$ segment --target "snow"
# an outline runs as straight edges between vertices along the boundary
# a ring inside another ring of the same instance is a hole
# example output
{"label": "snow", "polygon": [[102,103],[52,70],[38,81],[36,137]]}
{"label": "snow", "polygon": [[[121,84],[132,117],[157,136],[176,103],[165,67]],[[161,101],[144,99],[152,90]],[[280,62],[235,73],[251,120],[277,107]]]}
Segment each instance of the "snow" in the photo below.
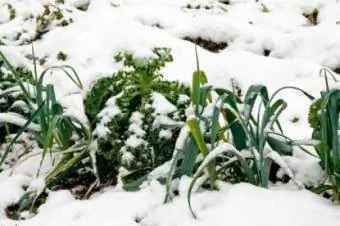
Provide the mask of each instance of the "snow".
{"label": "snow", "polygon": [[276,152],[272,150],[270,150],[270,152],[265,157],[270,159],[281,167],[281,169],[285,171],[285,172],[298,187],[300,189],[302,189],[304,186],[300,181],[296,180],[295,176],[291,170],[281,156]]}
{"label": "snow", "polygon": [[109,124],[113,118],[121,113],[121,112],[120,108],[116,105],[116,100],[122,96],[124,94],[122,93],[119,94],[108,99],[108,101],[107,101],[104,109],[98,114],[98,118],[100,119],[99,123],[97,123],[95,130],[94,129],[93,134],[97,136],[99,138],[105,138],[110,132],[109,128],[107,126],[108,122]]}
{"label": "snow", "polygon": [[[24,118],[19,114],[12,112],[8,112],[6,113],[0,113],[0,124],[8,123],[13,124],[19,126],[23,126],[26,124],[27,120],[27,119]],[[29,131],[30,130],[31,130],[39,132],[40,130],[40,126],[36,124],[32,123],[28,126]]]}
{"label": "snow", "polygon": [[4,208],[18,201],[25,191],[24,192],[23,186],[27,186],[30,182],[30,177],[22,175],[14,175],[14,176],[6,178],[1,177],[0,180],[0,201],[1,199],[0,206],[0,219],[4,218]]}
{"label": "snow", "polygon": [[120,151],[122,154],[122,162],[125,164],[130,164],[134,159],[135,158],[131,152],[126,151],[126,147],[122,147]]}
{"label": "snow", "polygon": [[159,132],[159,136],[160,138],[171,139],[172,135],[172,132],[168,130],[162,130]]}
{"label": "snow", "polygon": [[161,178],[166,178],[168,174],[169,170],[170,171],[172,163],[172,161],[169,161],[157,167],[151,172],[150,173],[148,176],[149,180]]}
{"label": "snow", "polygon": [[[238,226],[250,225],[255,226],[271,225],[284,226],[299,226],[303,225],[318,226],[322,224],[329,226],[337,226],[340,219],[339,208],[333,208],[322,198],[307,191],[300,191],[295,189],[281,188],[265,189],[245,184],[232,185],[222,184],[220,192],[206,192],[194,194],[192,198],[193,207],[198,216],[197,221],[192,217],[187,207],[186,192],[190,180],[184,178],[179,184],[180,195],[168,204],[163,204],[164,198],[164,187],[154,181],[147,185],[139,192],[130,193],[113,189],[108,190],[87,200],[75,200],[68,191],[51,192],[47,201],[39,210],[38,215],[34,218],[18,222],[7,220],[0,221],[4,225],[12,226],[16,224],[22,226],[52,226],[63,225],[67,226],[76,225],[89,226],[94,224],[103,225],[122,225],[126,226],[145,225],[151,226],[196,225],[204,226],[213,225],[225,225],[226,221],[229,225]],[[141,221],[136,224],[136,220]]]}
{"label": "snow", "polygon": [[178,103],[185,103],[189,101],[190,99],[188,96],[181,94],[180,93]]}
{"label": "snow", "polygon": [[205,167],[214,159],[218,156],[224,153],[230,153],[234,155],[237,155],[241,157],[243,156],[235,149],[235,147],[228,143],[223,143],[221,144],[220,144],[207,155],[202,163],[199,168],[198,168],[194,177],[200,174]]}
{"label": "snow", "polygon": [[152,108],[155,109],[155,114],[158,115],[164,115],[173,112],[177,110],[177,108],[168,101],[162,94],[155,92],[153,92],[151,97],[152,103]]}
{"label": "snow", "polygon": [[116,104],[116,100],[122,96],[122,94],[119,94],[119,95],[109,98],[106,104],[107,108],[105,108],[100,112],[98,116],[99,118],[103,118],[106,116],[110,118],[106,119],[106,117],[105,120],[103,119],[102,120],[104,124],[107,124],[113,118],[117,115],[121,113],[121,111],[117,105]]}
{"label": "snow", "polygon": [[143,115],[139,112],[134,112],[131,117],[130,119],[130,123],[131,123],[128,129],[129,132],[136,134],[136,135],[141,137],[145,136],[146,133],[141,127],[143,123],[142,119]]}
{"label": "snow", "polygon": [[[160,225],[164,226],[177,225],[225,225],[227,223],[234,226],[252,225],[253,226],[270,225],[287,226],[304,225],[306,221],[310,225],[318,225],[325,221],[329,225],[338,225],[337,216],[331,222],[331,212],[328,208],[323,209],[323,200],[319,199],[311,199],[310,194],[303,191],[271,190],[267,190],[243,184],[227,187],[221,192],[207,192],[194,195],[193,200],[193,204],[195,211],[198,215],[198,220],[194,220],[190,215],[189,211],[176,211],[186,207],[185,199],[181,198],[174,200],[174,203],[162,207],[153,211],[145,221],[147,225]],[[306,208],[304,204],[315,205],[315,209]],[[261,209],[261,211],[256,210]]]}
{"label": "snow", "polygon": [[41,194],[44,190],[46,186],[45,183],[45,179],[42,177],[37,178],[33,179],[29,185],[28,189],[26,190],[29,192],[38,192],[36,193]]}
{"label": "snow", "polygon": [[319,164],[319,160],[317,159],[313,159],[303,160],[296,158],[288,156],[284,156],[283,158],[289,169],[291,169],[296,179],[306,186],[310,186],[308,187],[320,185],[325,179],[325,174]]}
{"label": "snow", "polygon": [[[57,154],[52,153],[46,156],[41,166],[42,167],[40,167],[40,163],[42,158],[42,150],[36,147],[38,145],[30,143],[28,143],[28,146],[32,146],[32,150],[33,149],[30,153],[26,155],[14,164],[13,167],[5,170],[0,174],[0,176],[5,178],[12,175],[23,175],[28,176],[32,179],[36,176],[38,168],[39,169],[40,168],[40,171],[41,175],[46,175],[54,164],[59,159]],[[22,154],[25,150],[20,150],[20,154]],[[20,145],[21,149],[23,148]]]}
{"label": "snow", "polygon": [[[215,42],[226,42],[229,46],[215,54],[198,46],[200,68],[206,72],[210,84],[215,87],[230,88],[234,79],[243,92],[252,84],[267,84],[270,93],[285,85],[297,86],[316,96],[324,87],[324,80],[318,74],[322,66],[332,70],[340,67],[340,4],[335,0],[241,0],[230,0],[229,5],[213,0],[66,0],[64,5],[58,5],[67,18],[71,18],[74,22],[64,27],[52,22],[48,27],[50,31],[34,42],[35,55],[45,63],[38,66],[38,73],[51,66],[68,64],[75,68],[85,88],[84,93],[93,81],[103,76],[111,75],[123,66],[112,59],[119,51],[131,51],[137,57],[150,56],[152,47],[171,47],[174,58],[162,71],[166,80],[177,80],[190,85],[192,72],[197,68],[193,43],[182,39],[188,37],[209,39]],[[340,209],[322,198],[306,190],[297,190],[289,185],[276,185],[269,189],[264,189],[245,184],[231,185],[222,183],[220,191],[193,193],[192,203],[199,220],[193,219],[187,206],[186,193],[190,178],[182,178],[179,183],[179,196],[169,203],[164,204],[165,187],[152,180],[140,192],[130,193],[111,188],[96,194],[88,200],[77,200],[67,191],[48,192],[47,202],[39,208],[37,216],[27,220],[17,222],[6,219],[3,208],[16,202],[24,193],[23,187],[41,188],[44,184],[34,177],[41,158],[37,149],[31,157],[16,166],[12,172],[8,169],[0,173],[0,225],[38,226],[61,225],[141,225],[146,226],[203,225],[264,226],[268,225],[285,226],[318,225],[338,226],[340,221]],[[55,4],[55,0],[2,0],[0,4],[0,42],[6,43],[0,49],[15,66],[26,66],[32,69],[31,46],[24,43],[37,36],[37,18],[44,10],[43,4]],[[285,91],[277,96],[287,101],[288,106],[280,118],[285,134],[295,140],[310,139],[311,130],[308,125],[306,113],[311,102],[297,91]],[[324,179],[324,174],[316,159],[304,155],[296,149],[293,157],[284,157],[282,165],[287,165],[297,180],[308,186],[319,185]],[[69,109],[67,114],[79,116],[82,109],[80,95],[68,95],[74,93],[79,93],[79,89],[58,69],[46,75],[45,83],[52,83],[56,86],[57,96]],[[107,125],[120,111],[115,102],[117,96],[108,101],[105,109],[98,115],[100,120],[94,133],[100,138],[107,136],[109,132]],[[156,125],[177,123],[164,115],[176,109],[162,95],[153,92],[153,104],[159,115]],[[136,116],[129,129],[133,134],[127,142],[127,146],[136,147],[143,143],[143,139],[136,137],[144,135]],[[182,150],[189,135],[188,127],[183,126],[175,149]],[[313,27],[302,14],[311,13],[315,8],[319,8],[318,25]],[[23,124],[25,120],[0,112],[0,118]],[[46,158],[40,175],[49,172],[54,158]],[[12,21],[6,6],[8,2],[15,8],[16,16]],[[169,168],[169,162],[158,169],[154,174],[161,174]],[[90,2],[88,11],[81,11],[74,8]],[[66,61],[57,60],[57,56],[61,51],[67,55]],[[190,109],[186,112],[189,119],[194,118],[194,110]],[[171,137],[169,131],[161,130],[160,136]],[[187,101],[190,97],[180,96],[179,102]],[[123,151],[125,161],[133,158]],[[264,14],[262,4],[270,11]],[[264,50],[270,51],[269,56],[264,56]],[[293,122],[292,118],[298,118],[299,122]]]}
{"label": "snow", "polygon": [[187,140],[190,134],[188,126],[183,126],[180,131],[179,135],[176,141],[175,148],[175,150],[183,150],[185,146]]}
{"label": "snow", "polygon": [[126,141],[126,145],[129,147],[136,148],[141,146],[147,142],[143,139],[138,137],[140,136],[134,134],[130,136],[129,137]]}
{"label": "snow", "polygon": [[169,116],[165,115],[159,115],[158,117],[157,115],[153,123],[153,128],[157,128],[161,126],[162,125],[174,125],[183,126],[183,122],[179,121],[176,121],[170,118]]}

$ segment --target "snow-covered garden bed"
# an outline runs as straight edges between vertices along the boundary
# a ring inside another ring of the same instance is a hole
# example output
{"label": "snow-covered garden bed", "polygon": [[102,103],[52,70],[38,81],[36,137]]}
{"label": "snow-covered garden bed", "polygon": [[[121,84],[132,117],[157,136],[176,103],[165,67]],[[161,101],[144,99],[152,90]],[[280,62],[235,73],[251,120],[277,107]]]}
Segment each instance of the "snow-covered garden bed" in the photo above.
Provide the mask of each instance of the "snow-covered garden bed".
{"label": "snow-covered garden bed", "polygon": [[340,155],[339,132],[340,91],[337,82],[340,71],[340,3],[336,0],[74,0],[1,0],[0,6],[0,225],[8,226],[91,225],[116,225],[169,226],[208,225],[257,226],[270,225],[285,226],[318,225],[340,226]]}

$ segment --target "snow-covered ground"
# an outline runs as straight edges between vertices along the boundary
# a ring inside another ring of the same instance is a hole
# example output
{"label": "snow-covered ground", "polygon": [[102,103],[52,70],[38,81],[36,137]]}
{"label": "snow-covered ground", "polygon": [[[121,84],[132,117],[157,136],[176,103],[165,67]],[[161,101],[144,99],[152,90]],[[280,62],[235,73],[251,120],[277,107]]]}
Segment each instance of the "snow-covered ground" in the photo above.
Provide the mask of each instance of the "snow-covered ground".
{"label": "snow-covered ground", "polygon": [[84,201],[75,200],[68,191],[60,191],[52,193],[46,203],[40,208],[37,217],[19,223],[8,220],[1,221],[2,225],[9,226],[21,225],[26,226],[57,226],[61,225],[70,226],[91,226],[96,225],[109,226],[113,225],[126,226],[208,226],[212,225],[217,226],[227,225],[238,226],[299,226],[304,225],[317,226],[321,225],[338,226],[340,221],[339,208],[335,208],[322,198],[305,191],[299,191],[286,187],[275,188],[268,190],[245,184],[240,184],[231,186],[224,184],[222,190],[218,192],[206,192],[194,195],[193,200],[194,211],[198,216],[197,220],[193,218],[187,206],[186,197],[186,189],[188,181],[185,177],[181,182],[180,196],[168,204],[163,204],[164,198],[164,187],[155,182],[139,192],[132,193],[111,189],[88,200]]}
{"label": "snow-covered ground", "polygon": [[[36,56],[44,61],[38,70],[60,64],[68,64],[76,69],[86,87],[95,79],[106,74],[112,74],[120,68],[120,64],[115,63],[113,58],[115,54],[121,51],[131,51],[137,56],[146,56],[151,54],[151,47],[170,47],[175,61],[167,65],[163,72],[167,79],[190,83],[192,74],[196,66],[194,45],[184,38],[200,38],[229,44],[224,50],[214,53],[199,47],[198,51],[201,67],[206,73],[211,84],[230,89],[233,80],[237,81],[244,92],[250,84],[259,83],[266,84],[271,92],[285,85],[295,85],[317,96],[324,87],[324,80],[319,75],[319,71],[323,66],[332,69],[340,68],[340,4],[335,0],[265,0],[256,2],[255,0],[230,0],[228,5],[214,0],[92,0],[87,11],[79,11],[73,6],[87,1],[73,0],[65,0],[65,5],[60,5],[65,18],[71,23],[67,26],[49,25],[49,31],[34,43]],[[267,225],[288,226],[315,225],[336,226],[340,225],[340,208],[308,191],[298,191],[291,185],[281,186],[277,185],[268,190],[245,184],[233,185],[224,184],[220,192],[205,192],[193,195],[193,206],[198,215],[198,220],[193,219],[187,206],[185,191],[187,187],[187,179],[183,179],[179,196],[171,203],[163,205],[164,187],[155,182],[136,193],[129,193],[112,188],[85,201],[75,200],[68,191],[51,192],[46,204],[40,207],[38,215],[28,221],[16,222],[5,219],[3,208],[19,199],[23,192],[22,186],[30,183],[37,161],[31,160],[17,168],[13,177],[8,177],[6,171],[0,175],[0,225],[32,225],[36,226],[61,225],[122,225],[164,226],[177,225],[181,226],[202,225],[263,226]],[[55,3],[55,0],[0,0],[0,39],[4,44],[0,49],[14,64],[32,67],[32,63],[25,57],[31,54],[31,46],[24,43],[28,40],[32,40],[37,34],[37,22],[29,16],[44,13],[43,3]],[[281,120],[286,134],[297,139],[310,137],[310,131],[307,121],[307,112],[310,102],[304,96],[292,91],[287,91],[281,95],[289,104]],[[80,109],[80,96],[65,96],[78,90],[63,74],[56,71],[48,78],[57,88],[61,100]],[[301,165],[293,161],[290,165],[296,168],[297,179],[314,182],[321,175],[313,159]],[[317,26],[313,26],[302,14],[311,14],[316,7],[319,11]],[[16,17],[11,21],[6,3],[12,4],[16,11]],[[61,52],[67,55],[66,62],[60,61],[57,56]],[[269,52],[269,56],[264,56],[264,52]]]}

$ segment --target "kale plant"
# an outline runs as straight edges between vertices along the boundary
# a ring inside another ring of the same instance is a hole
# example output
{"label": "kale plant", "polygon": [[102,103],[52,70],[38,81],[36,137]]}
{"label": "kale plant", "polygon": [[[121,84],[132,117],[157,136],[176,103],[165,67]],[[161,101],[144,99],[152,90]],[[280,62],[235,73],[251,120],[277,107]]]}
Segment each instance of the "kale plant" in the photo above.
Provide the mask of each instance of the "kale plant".
{"label": "kale plant", "polygon": [[136,58],[130,53],[120,53],[115,56],[115,61],[123,63],[124,68],[111,77],[101,78],[93,84],[84,101],[86,115],[91,119],[95,138],[97,142],[99,155],[104,156],[106,160],[115,166],[117,171],[124,184],[130,183],[142,178],[146,178],[149,172],[171,159],[180,129],[186,122],[185,110],[190,102],[190,88],[177,82],[172,82],[164,80],[160,70],[168,62],[172,62],[172,57],[168,48],[154,48],[152,57]]}

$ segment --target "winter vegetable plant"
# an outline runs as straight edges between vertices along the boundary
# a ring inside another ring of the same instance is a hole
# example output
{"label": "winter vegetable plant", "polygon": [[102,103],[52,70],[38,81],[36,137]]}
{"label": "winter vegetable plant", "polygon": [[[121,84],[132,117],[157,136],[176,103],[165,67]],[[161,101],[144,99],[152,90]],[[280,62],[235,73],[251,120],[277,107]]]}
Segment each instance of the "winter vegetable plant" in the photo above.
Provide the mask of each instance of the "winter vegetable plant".
{"label": "winter vegetable plant", "polygon": [[320,164],[325,171],[327,176],[327,180],[325,184],[313,189],[316,193],[322,193],[326,191],[330,191],[332,199],[335,204],[340,204],[340,144],[339,140],[340,136],[339,133],[340,127],[339,123],[340,115],[339,116],[340,108],[340,91],[338,88],[332,89],[329,86],[328,80],[330,75],[336,81],[337,81],[330,71],[326,69],[322,69],[319,74],[325,77],[326,90],[321,92],[321,97],[314,101],[310,108],[309,115],[309,121],[310,125],[313,129],[313,133],[312,138],[320,141],[315,149],[321,161]]}
{"label": "winter vegetable plant", "polygon": [[[33,78],[29,76],[30,80],[23,81],[24,76],[20,72],[16,70],[4,55],[0,51],[0,58],[3,62],[5,67],[9,72],[11,77],[15,84],[1,91],[0,97],[5,97],[14,93],[23,98],[14,102],[6,111],[0,113],[0,127],[12,124],[19,126],[19,128],[14,135],[1,154],[0,167],[6,162],[9,154],[13,150],[13,146],[21,136],[26,135],[36,142],[36,149],[40,150],[41,156],[40,167],[49,153],[51,158],[53,156],[56,163],[53,169],[46,175],[40,175],[40,169],[37,171],[37,177],[43,177],[45,185],[49,185],[53,180],[58,180],[61,172],[65,173],[69,168],[74,167],[87,155],[88,158],[92,136],[89,124],[86,120],[81,120],[68,112],[56,99],[54,88],[52,84],[44,85],[43,83],[44,77],[50,70],[55,69],[63,70],[76,85],[81,89],[82,85],[76,73],[70,66],[48,68],[38,75],[33,50],[33,59],[34,65]],[[37,197],[30,194],[24,196],[20,204],[20,208],[24,208]],[[27,114],[20,114],[11,111],[14,105],[19,107]],[[72,70],[73,74],[69,74],[68,70]],[[6,78],[2,83],[3,84],[7,82]]]}
{"label": "winter vegetable plant", "polygon": [[87,116],[94,122],[93,127],[95,142],[98,147],[98,154],[104,157],[112,166],[111,170],[119,171],[118,179],[122,181],[126,189],[133,190],[138,188],[152,170],[171,159],[180,128],[186,123],[185,111],[189,102],[189,88],[177,82],[171,82],[163,80],[160,70],[166,63],[173,60],[168,48],[154,48],[152,57],[144,58],[136,58],[130,53],[120,53],[115,56],[115,61],[123,63],[123,68],[111,77],[102,78],[95,82],[86,97],[84,103]]}
{"label": "winter vegetable plant", "polygon": [[[188,111],[187,127],[182,128],[183,135],[178,143],[172,163],[171,171],[168,178],[167,199],[171,196],[170,189],[172,174],[176,174],[179,160],[181,160],[180,169],[191,169],[185,172],[193,175],[193,179],[190,185],[188,193],[188,201],[191,210],[190,197],[193,189],[204,185],[207,180],[213,190],[216,186],[217,181],[236,176],[237,180],[244,181],[264,187],[268,187],[270,168],[272,161],[279,165],[299,187],[303,186],[295,179],[293,174],[279,154],[291,154],[294,142],[285,136],[283,134],[278,118],[286,107],[286,102],[281,99],[275,99],[277,93],[285,89],[292,89],[300,91],[312,100],[314,98],[297,87],[283,87],[269,97],[267,89],[263,85],[251,86],[248,90],[243,101],[235,94],[228,90],[206,86],[207,79],[204,73],[200,69],[197,57],[197,69],[193,75],[191,95],[191,107]],[[260,107],[254,118],[253,111],[257,97],[261,97]],[[179,175],[183,175],[184,170],[180,171]],[[191,133],[184,132],[187,128]],[[213,96],[218,96],[213,101]],[[263,112],[260,111],[263,106]]]}

